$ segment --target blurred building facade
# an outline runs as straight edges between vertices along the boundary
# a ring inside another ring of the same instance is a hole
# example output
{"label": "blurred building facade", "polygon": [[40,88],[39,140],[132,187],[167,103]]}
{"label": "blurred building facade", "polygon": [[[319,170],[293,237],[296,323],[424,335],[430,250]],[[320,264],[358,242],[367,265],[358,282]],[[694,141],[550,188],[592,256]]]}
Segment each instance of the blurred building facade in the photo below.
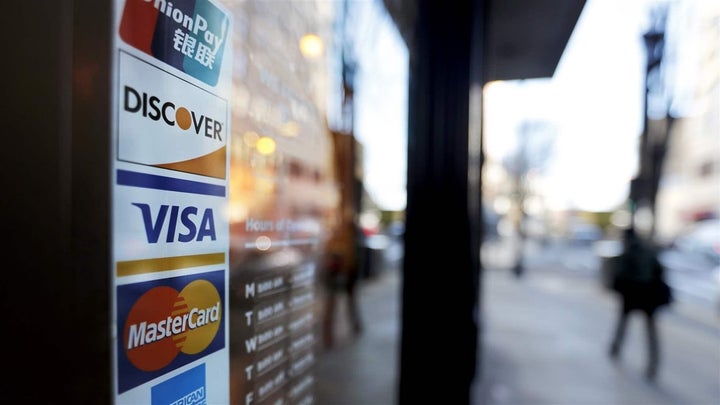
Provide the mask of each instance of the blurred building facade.
{"label": "blurred building facade", "polygon": [[[688,68],[675,74],[670,80],[679,82],[685,89],[685,102],[689,102],[687,115],[677,117],[671,130],[664,171],[658,195],[657,232],[658,239],[666,241],[671,239],[693,222],[712,216],[720,216],[720,5],[716,2],[697,1],[684,3],[685,7],[678,10],[678,26],[683,48],[668,57],[684,56]],[[662,130],[666,122],[656,121],[652,130]]]}

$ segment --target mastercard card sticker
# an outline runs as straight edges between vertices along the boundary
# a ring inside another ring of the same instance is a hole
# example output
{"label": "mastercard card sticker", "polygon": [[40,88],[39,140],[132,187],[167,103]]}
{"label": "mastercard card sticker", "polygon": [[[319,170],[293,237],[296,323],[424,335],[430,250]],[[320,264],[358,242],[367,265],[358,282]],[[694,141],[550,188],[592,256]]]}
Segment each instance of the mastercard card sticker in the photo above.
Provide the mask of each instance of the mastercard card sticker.
{"label": "mastercard card sticker", "polygon": [[187,0],[163,1],[127,0],[122,13],[119,30],[120,37],[131,46],[187,74],[212,86],[217,85],[222,63],[225,44],[229,30],[230,17],[216,5],[207,0]]}
{"label": "mastercard card sticker", "polygon": [[122,393],[217,351],[225,348],[225,278],[223,270],[126,285],[117,286],[117,306],[119,339],[117,348],[118,370],[118,392]]}

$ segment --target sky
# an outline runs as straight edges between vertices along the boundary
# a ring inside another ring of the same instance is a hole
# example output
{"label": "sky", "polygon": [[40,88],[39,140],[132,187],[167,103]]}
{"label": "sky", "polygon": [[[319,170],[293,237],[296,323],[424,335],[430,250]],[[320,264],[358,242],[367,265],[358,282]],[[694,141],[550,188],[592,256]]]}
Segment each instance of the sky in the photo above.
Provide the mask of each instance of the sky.
{"label": "sky", "polygon": [[[486,152],[490,159],[501,159],[516,147],[517,123],[525,117],[549,122],[556,131],[557,138],[552,160],[547,168],[544,185],[548,205],[555,209],[573,208],[591,211],[604,211],[614,209],[626,199],[630,179],[637,168],[636,147],[642,127],[644,56],[642,34],[647,26],[647,6],[653,1],[588,0],[552,78],[493,83],[485,87]],[[377,8],[377,1],[360,2],[364,8],[366,21],[375,21],[363,32],[358,53],[361,57],[356,94],[356,135],[364,146],[365,184],[370,195],[383,209],[404,209],[406,200],[405,189],[407,125],[407,50],[392,23]],[[385,19],[377,23],[372,17]]]}
{"label": "sky", "polygon": [[557,136],[554,153],[544,177],[546,200],[549,206],[556,209],[573,208],[591,211],[613,210],[627,197],[629,182],[637,168],[636,146],[642,129],[643,103],[644,48],[641,35],[644,27],[644,4],[638,1],[606,0],[589,0],[586,5],[552,78],[496,83],[486,86],[486,151],[491,158],[498,159],[511,152],[516,145],[515,131],[518,121],[526,117],[550,122],[556,128]]}
{"label": "sky", "polygon": [[357,75],[355,122],[356,137],[363,145],[365,180],[366,189],[375,202],[383,209],[392,210],[404,210],[406,202],[406,160],[407,128],[408,51],[400,35],[377,1],[354,1],[354,6],[361,13],[360,30],[357,52],[362,58]]}

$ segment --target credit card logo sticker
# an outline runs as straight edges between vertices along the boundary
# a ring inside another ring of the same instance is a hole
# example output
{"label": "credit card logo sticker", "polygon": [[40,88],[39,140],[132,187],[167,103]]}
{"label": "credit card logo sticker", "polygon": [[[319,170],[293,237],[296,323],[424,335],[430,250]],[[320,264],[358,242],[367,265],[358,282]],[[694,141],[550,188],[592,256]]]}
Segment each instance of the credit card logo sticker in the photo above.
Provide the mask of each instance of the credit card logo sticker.
{"label": "credit card logo sticker", "polygon": [[207,370],[204,363],[198,366],[161,383],[151,388],[151,405],[198,405],[207,403],[207,396],[205,370]]}
{"label": "credit card logo sticker", "polygon": [[222,179],[226,178],[228,127],[228,101],[191,84],[125,52],[119,51],[120,76],[117,90],[118,120],[118,160]]}
{"label": "credit card logo sticker", "polygon": [[120,37],[130,45],[155,58],[212,86],[217,84],[222,63],[225,44],[229,28],[229,17],[214,4],[206,0],[127,0],[122,15],[119,31]]}
{"label": "credit card logo sticker", "polygon": [[[161,205],[154,219],[149,204],[132,202],[132,205],[140,209],[145,229],[147,243],[154,244],[159,242],[162,231],[166,234],[165,242],[170,243],[174,243],[176,235],[178,241],[186,243],[195,241],[200,242],[207,238],[213,241],[217,239],[215,229],[213,211],[211,208],[207,208],[201,213],[197,207],[191,206],[184,207],[181,211],[179,206]],[[170,214],[167,222],[167,226],[165,226],[168,209]]]}
{"label": "credit card logo sticker", "polygon": [[208,116],[189,110],[185,107],[177,105],[171,101],[165,101],[154,95],[139,91],[131,87],[126,85],[123,92],[124,96],[123,108],[125,112],[132,113],[137,113],[153,121],[162,122],[171,127],[177,126],[182,130],[186,131],[192,128],[192,132],[196,135],[201,135],[205,137],[221,143],[223,142],[223,122]]}
{"label": "credit card logo sticker", "polygon": [[122,338],[119,344],[119,382],[120,392],[124,391],[222,348],[224,344],[223,308],[224,296],[222,288],[224,280],[222,271],[193,276],[188,276],[153,282],[118,286],[118,294],[119,328],[122,332]]}

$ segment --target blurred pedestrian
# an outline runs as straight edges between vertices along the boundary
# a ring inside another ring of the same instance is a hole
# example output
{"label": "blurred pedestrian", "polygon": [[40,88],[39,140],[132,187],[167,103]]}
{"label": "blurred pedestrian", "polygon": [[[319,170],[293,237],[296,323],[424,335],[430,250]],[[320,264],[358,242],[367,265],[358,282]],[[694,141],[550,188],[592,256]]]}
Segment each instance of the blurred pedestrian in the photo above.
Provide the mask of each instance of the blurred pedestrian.
{"label": "blurred pedestrian", "polygon": [[337,301],[339,296],[344,293],[347,300],[346,305],[348,317],[354,333],[358,334],[362,331],[362,326],[356,294],[356,288],[359,276],[357,263],[354,257],[349,257],[347,252],[342,252],[338,250],[330,250],[324,264],[325,270],[326,300],[324,312],[323,327],[323,338],[325,347],[331,348],[334,343],[334,339],[336,308]]}
{"label": "blurred pedestrian", "polygon": [[613,280],[612,287],[618,294],[620,301],[618,318],[609,353],[612,359],[619,359],[628,319],[630,314],[635,311],[643,313],[646,324],[648,349],[645,376],[650,380],[655,380],[658,370],[660,352],[658,334],[655,315],[658,309],[671,303],[672,299],[671,291],[664,279],[664,269],[658,259],[657,249],[652,245],[641,240],[633,228],[628,228],[624,233],[624,249],[618,261]]}

